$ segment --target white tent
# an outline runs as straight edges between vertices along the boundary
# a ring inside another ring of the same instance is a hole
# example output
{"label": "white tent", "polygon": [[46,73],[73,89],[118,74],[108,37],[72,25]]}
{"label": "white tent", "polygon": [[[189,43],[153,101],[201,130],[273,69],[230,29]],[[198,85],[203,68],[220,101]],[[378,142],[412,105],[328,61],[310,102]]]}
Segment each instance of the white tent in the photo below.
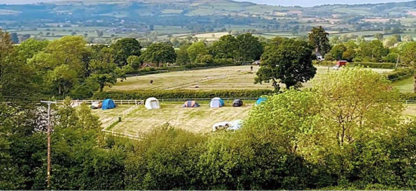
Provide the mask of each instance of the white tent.
{"label": "white tent", "polygon": [[217,98],[213,98],[210,103],[210,107],[213,108],[219,108],[224,106],[224,102],[221,98],[215,97]]}
{"label": "white tent", "polygon": [[145,108],[150,109],[160,109],[160,106],[159,102],[156,98],[152,97],[150,98],[148,98],[145,103]]}

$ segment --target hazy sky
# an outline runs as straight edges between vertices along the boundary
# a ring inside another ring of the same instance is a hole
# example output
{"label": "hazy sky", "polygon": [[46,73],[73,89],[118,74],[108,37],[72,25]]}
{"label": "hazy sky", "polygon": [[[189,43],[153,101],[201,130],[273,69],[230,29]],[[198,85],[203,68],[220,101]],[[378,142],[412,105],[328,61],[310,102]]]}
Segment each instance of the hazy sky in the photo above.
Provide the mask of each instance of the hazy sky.
{"label": "hazy sky", "polygon": [[[340,4],[340,3],[345,4],[369,3],[399,2],[409,1],[411,0],[342,0],[338,1],[330,0],[236,0],[239,1],[246,1],[264,4],[280,5],[287,6],[292,6],[296,5],[305,6],[310,6],[326,4],[331,4],[335,3]],[[9,4],[33,3],[42,1],[44,2],[57,1],[55,0],[0,0],[0,4],[4,3]]]}

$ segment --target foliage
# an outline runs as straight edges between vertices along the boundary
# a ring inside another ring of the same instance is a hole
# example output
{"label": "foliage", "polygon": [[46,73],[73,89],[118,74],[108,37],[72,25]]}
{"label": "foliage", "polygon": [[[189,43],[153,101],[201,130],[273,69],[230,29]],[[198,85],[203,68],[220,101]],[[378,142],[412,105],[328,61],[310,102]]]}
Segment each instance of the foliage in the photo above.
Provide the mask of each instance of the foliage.
{"label": "foliage", "polygon": [[328,37],[329,35],[322,26],[318,26],[320,27],[314,27],[309,35],[309,43],[312,47],[316,49],[316,51],[322,53],[320,54],[324,55],[329,52],[330,52],[331,48]]}
{"label": "foliage", "polygon": [[156,63],[158,68],[160,63],[174,63],[176,59],[176,54],[174,49],[171,45],[164,43],[154,43],[149,46],[146,50],[140,57],[144,62],[149,62]]}
{"label": "foliage", "polygon": [[[238,60],[243,62],[250,61],[258,60],[263,53],[263,47],[258,38],[254,36],[250,33],[244,33],[246,34],[241,34],[236,37],[237,45],[237,52],[236,52],[239,59]],[[232,49],[228,50],[230,51],[231,50],[232,52]]]}
{"label": "foliage", "polygon": [[392,72],[389,72],[387,75],[387,79],[393,82],[405,79],[410,77],[414,75],[414,71],[410,69],[404,68],[399,68]]}
{"label": "foliage", "polygon": [[127,60],[129,56],[140,56],[141,54],[141,48],[142,48],[140,44],[136,39],[132,38],[124,38],[120,40],[119,40],[114,44],[110,47],[114,50],[114,55],[115,63],[119,66],[123,66],[128,64]]}
{"label": "foliage", "polygon": [[199,55],[204,55],[208,54],[208,50],[204,42],[200,41],[200,42],[193,43],[192,45],[187,48],[188,55],[191,62],[192,63],[196,63],[196,60]]}
{"label": "foliage", "polygon": [[131,66],[134,70],[138,70],[141,66],[141,62],[140,57],[136,56],[129,56],[127,60],[128,65]]}
{"label": "foliage", "polygon": [[[416,69],[416,42],[410,42],[406,44],[405,44],[401,52],[401,59],[404,64],[414,70]],[[416,94],[416,74],[415,77],[414,91]]]}
{"label": "foliage", "polygon": [[301,82],[302,83],[308,81],[314,77],[316,73],[316,68],[312,64],[311,55],[312,49],[306,42],[293,40],[294,39],[287,39],[282,42],[278,45],[272,45],[268,48],[262,56],[261,61],[261,67],[257,73],[257,76],[254,83],[260,83],[269,81],[273,81],[273,85],[277,91],[279,89],[278,80],[286,85],[287,90]]}
{"label": "foliage", "polygon": [[232,98],[257,98],[263,95],[268,95],[274,92],[270,90],[243,90],[211,91],[207,92],[201,91],[197,91],[187,90],[189,91],[181,90],[171,90],[169,91],[127,91],[123,92],[119,91],[109,92],[98,92],[94,94],[93,99],[101,99],[110,98],[119,100],[134,99],[139,99],[137,100],[146,99],[149,97],[156,97],[159,99],[179,99],[200,98],[211,98],[215,97]]}

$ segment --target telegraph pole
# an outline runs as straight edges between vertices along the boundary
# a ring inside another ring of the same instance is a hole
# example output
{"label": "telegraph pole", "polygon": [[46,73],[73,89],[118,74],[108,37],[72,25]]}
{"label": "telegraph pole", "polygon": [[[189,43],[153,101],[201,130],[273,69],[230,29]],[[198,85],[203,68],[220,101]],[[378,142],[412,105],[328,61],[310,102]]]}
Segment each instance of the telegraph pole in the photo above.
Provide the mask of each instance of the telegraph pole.
{"label": "telegraph pole", "polygon": [[50,183],[51,165],[51,104],[56,104],[56,102],[50,101],[41,101],[41,103],[46,103],[48,106],[48,119],[47,136],[47,188],[50,189]]}

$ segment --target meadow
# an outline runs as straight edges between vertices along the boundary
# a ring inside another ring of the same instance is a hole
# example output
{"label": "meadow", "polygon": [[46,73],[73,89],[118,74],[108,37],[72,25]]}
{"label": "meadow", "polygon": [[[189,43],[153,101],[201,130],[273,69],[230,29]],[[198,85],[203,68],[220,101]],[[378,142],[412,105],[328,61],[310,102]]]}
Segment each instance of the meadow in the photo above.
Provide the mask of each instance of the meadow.
{"label": "meadow", "polygon": [[[253,66],[253,71],[252,73],[249,65],[239,66],[222,67],[210,69],[182,71],[173,72],[141,76],[129,77],[126,80],[120,81],[115,85],[104,90],[108,91],[146,90],[191,90],[200,91],[223,90],[272,89],[271,83],[259,84],[254,84],[254,79],[259,66]],[[316,80],[329,71],[336,71],[329,67],[325,67],[317,66],[317,73],[314,79]],[[387,69],[372,69],[375,71],[382,73],[392,71]],[[311,87],[311,81],[303,84],[304,87]],[[151,80],[153,80],[153,84],[149,84]]]}

